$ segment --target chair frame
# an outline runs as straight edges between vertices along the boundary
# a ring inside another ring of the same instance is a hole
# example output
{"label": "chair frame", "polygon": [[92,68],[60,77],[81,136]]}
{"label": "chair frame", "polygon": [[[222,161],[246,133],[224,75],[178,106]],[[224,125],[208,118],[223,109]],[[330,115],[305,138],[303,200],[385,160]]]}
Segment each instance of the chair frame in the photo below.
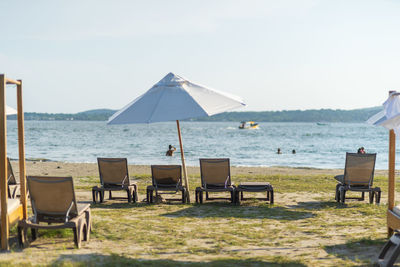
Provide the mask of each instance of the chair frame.
{"label": "chair frame", "polygon": [[[127,158],[97,158],[99,171],[101,187],[95,186],[92,189],[92,195],[93,203],[98,203],[96,202],[103,203],[104,201],[104,195],[105,191],[109,191],[109,200],[120,199],[127,199],[129,203],[134,202],[134,203],[138,201],[137,184],[132,182],[129,177]],[[101,169],[101,161],[114,162],[125,162],[126,170],[126,175],[124,179],[128,179],[128,183],[124,184],[120,183],[116,184],[110,184],[104,183],[103,177]],[[112,197],[112,191],[127,191],[127,197]]]}
{"label": "chair frame", "polygon": [[[182,184],[182,166],[180,165],[151,165],[152,181],[152,185],[148,186],[146,192],[146,199],[148,203],[154,203],[154,198],[153,193],[154,191],[156,197],[162,194],[175,194],[180,191],[181,191],[182,197],[181,199],[172,198],[166,199],[164,200],[171,201],[182,201],[183,204],[186,203],[187,197],[187,193],[186,189]],[[179,168],[180,172],[180,176],[177,184],[169,186],[163,186],[157,183],[157,179],[155,177],[155,173],[154,169],[157,169],[155,168],[170,169],[174,169]],[[159,191],[165,192],[163,193],[159,193]]]}
{"label": "chair frame", "polygon": [[[203,203],[204,199],[203,198],[203,192],[205,192],[206,196],[205,200],[229,200],[233,203],[235,203],[235,192],[236,188],[231,180],[230,163],[230,158],[199,158],[200,164],[201,186],[195,189],[195,193],[196,203]],[[224,186],[210,184],[212,187],[208,187],[206,181],[205,183],[204,175],[202,171],[203,167],[203,163],[205,161],[218,163],[226,161],[228,165],[228,177],[227,179],[228,183]],[[231,196],[230,198],[218,197],[210,197],[208,194],[212,192],[230,192]]]}
{"label": "chair frame", "polygon": [[[91,231],[92,227],[90,205],[85,206],[79,214],[78,211],[78,204],[76,200],[74,186],[72,177],[60,177],[38,176],[28,176],[27,179],[28,190],[30,191],[30,180],[35,180],[41,183],[52,183],[71,182],[72,190],[72,203],[65,216],[43,212],[37,212],[35,204],[35,195],[31,193],[31,204],[34,216],[30,218],[18,221],[18,242],[21,248],[25,247],[29,243],[27,237],[28,229],[32,230],[31,231],[32,242],[36,240],[38,235],[38,230],[41,229],[49,230],[71,228],[74,234],[74,243],[77,248],[81,247],[81,241],[89,241]],[[75,207],[74,213],[70,213],[71,207]],[[71,214],[72,219],[69,219],[69,214]],[[48,224],[39,224],[42,222]]]}
{"label": "chair frame", "polygon": [[[369,192],[369,203],[372,204],[375,198],[376,205],[380,203],[381,195],[381,189],[378,187],[372,187],[373,183],[374,174],[376,159],[376,153],[364,154],[351,153],[347,152],[346,155],[346,161],[345,166],[344,175],[339,175],[343,178],[343,182],[339,182],[336,186],[335,195],[335,200],[344,204],[346,199],[354,199],[360,201],[364,201],[365,197],[365,192]],[[374,163],[371,175],[369,180],[368,185],[358,185],[360,186],[349,184],[347,183],[346,178],[348,165],[348,161],[349,157],[347,156],[368,157],[374,157]],[[349,191],[361,192],[361,197],[346,197],[346,192]],[[339,177],[338,175],[334,177]]]}
{"label": "chair frame", "polygon": [[8,196],[13,199],[17,197],[17,190],[19,190],[20,186],[20,182],[18,182],[14,174],[12,166],[9,158],[7,157],[8,175]]}
{"label": "chair frame", "polygon": [[[272,204],[274,203],[274,191],[273,187],[270,183],[264,182],[266,183],[248,183],[244,182],[244,183],[239,184],[236,188],[235,200],[236,204],[240,205],[241,201],[251,199],[255,199],[259,200],[268,201]],[[244,192],[266,192],[266,197],[264,198],[244,198]]]}

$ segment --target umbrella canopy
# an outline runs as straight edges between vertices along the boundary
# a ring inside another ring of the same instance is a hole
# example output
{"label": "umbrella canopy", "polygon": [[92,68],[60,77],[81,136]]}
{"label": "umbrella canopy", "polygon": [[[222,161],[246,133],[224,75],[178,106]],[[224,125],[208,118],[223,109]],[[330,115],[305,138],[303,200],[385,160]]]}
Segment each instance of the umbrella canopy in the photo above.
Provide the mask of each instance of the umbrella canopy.
{"label": "umbrella canopy", "polygon": [[[122,124],[145,123],[159,122],[176,120],[177,124],[181,154],[186,190],[189,191],[183,148],[179,124],[179,120],[193,118],[208,116],[234,109],[245,105],[242,99],[238,97],[193,83],[173,73],[169,73],[162,79],[145,93],[137,98],[112,116],[111,116],[107,124]],[[188,194],[188,200],[190,203],[190,195]]]}
{"label": "umbrella canopy", "polygon": [[234,109],[245,105],[242,99],[238,97],[202,86],[191,82],[173,73],[169,73],[161,80],[145,93],[137,98],[115,114],[109,119],[108,124],[148,123],[178,120],[208,116]]}
{"label": "umbrella canopy", "polygon": [[16,110],[13,108],[6,105],[6,115],[12,115],[17,114],[17,110]]}
{"label": "umbrella canopy", "polygon": [[383,103],[383,110],[373,116],[367,120],[367,123],[378,126],[382,126],[389,130],[393,129],[397,135],[400,133],[400,94],[397,92],[390,92],[388,99]]}

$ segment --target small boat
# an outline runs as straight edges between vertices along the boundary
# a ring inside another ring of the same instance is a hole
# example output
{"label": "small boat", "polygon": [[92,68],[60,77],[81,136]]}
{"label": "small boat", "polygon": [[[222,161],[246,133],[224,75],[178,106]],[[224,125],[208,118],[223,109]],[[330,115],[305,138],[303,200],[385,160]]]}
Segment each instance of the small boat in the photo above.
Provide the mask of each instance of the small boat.
{"label": "small boat", "polygon": [[317,122],[316,124],[319,126],[326,126],[329,124],[325,123]]}
{"label": "small boat", "polygon": [[239,129],[258,129],[259,126],[258,123],[257,123],[253,121],[242,121],[240,127],[239,125]]}

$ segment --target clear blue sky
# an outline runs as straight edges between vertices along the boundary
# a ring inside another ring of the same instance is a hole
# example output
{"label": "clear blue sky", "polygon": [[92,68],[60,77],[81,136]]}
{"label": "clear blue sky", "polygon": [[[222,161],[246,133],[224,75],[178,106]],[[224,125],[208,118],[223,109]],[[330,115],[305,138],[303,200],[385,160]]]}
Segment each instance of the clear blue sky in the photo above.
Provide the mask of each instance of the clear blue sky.
{"label": "clear blue sky", "polygon": [[[17,79],[23,79],[25,111],[38,112],[78,112],[90,109],[103,108],[119,109],[151,87],[168,73],[172,72],[204,85],[241,96],[248,105],[244,110],[280,110],[332,108],[348,109],[377,106],[385,100],[389,89],[400,89],[400,1],[304,0],[283,1],[249,0],[237,1],[233,0],[129,1],[112,0],[18,1],[1,1],[0,72]],[[8,91],[9,104],[14,107],[14,89]]]}

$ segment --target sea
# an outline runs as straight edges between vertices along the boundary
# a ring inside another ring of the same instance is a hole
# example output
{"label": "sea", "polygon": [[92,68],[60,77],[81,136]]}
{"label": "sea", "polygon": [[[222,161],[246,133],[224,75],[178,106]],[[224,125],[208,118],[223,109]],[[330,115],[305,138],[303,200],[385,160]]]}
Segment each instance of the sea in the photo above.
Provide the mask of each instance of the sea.
{"label": "sea", "polygon": [[[356,152],[359,147],[363,146],[367,153],[377,153],[376,169],[388,169],[388,131],[381,127],[372,126],[364,123],[260,123],[259,129],[238,129],[239,122],[200,122],[184,121],[180,123],[185,157],[187,166],[199,166],[199,158],[230,158],[231,166],[280,166],[314,168],[344,168],[346,152]],[[126,157],[129,164],[147,165],[154,164],[180,164],[181,160],[176,122],[169,122],[146,124],[118,125],[108,125],[102,121],[25,121],[25,147],[27,159],[37,159],[67,162],[84,162],[91,163],[96,162],[97,157]],[[17,122],[10,119],[7,124],[7,151],[9,158],[18,159]],[[178,149],[172,157],[164,156],[170,144]],[[278,148],[282,150],[282,154],[276,154]],[[297,152],[292,155],[292,149]]]}

